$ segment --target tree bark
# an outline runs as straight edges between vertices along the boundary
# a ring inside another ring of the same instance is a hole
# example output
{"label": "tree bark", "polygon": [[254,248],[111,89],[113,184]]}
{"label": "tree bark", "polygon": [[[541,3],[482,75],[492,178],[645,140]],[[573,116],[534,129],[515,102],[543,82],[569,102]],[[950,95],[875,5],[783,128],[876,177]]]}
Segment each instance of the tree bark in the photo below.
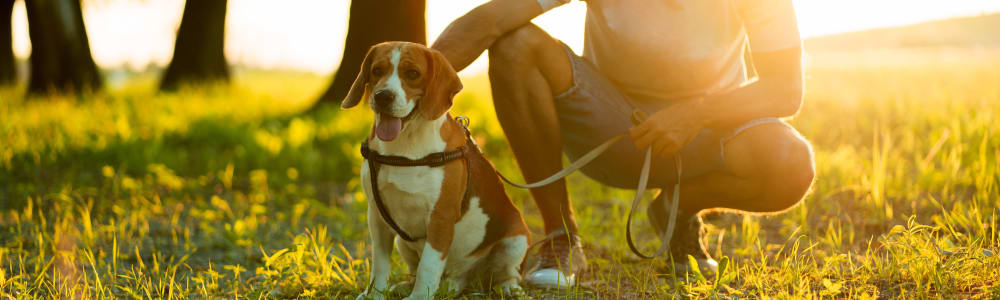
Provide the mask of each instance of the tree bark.
{"label": "tree bark", "polygon": [[175,90],[182,85],[189,84],[228,82],[230,75],[229,68],[224,53],[225,27],[227,0],[187,0],[185,5],[180,26],[177,33],[172,61],[167,68],[161,82],[160,90],[165,91]]}
{"label": "tree bark", "polygon": [[25,3],[29,25],[29,35],[32,45],[30,73],[28,93],[37,95],[55,92],[76,92],[97,90],[101,87],[102,78],[92,57],[81,8],[80,0],[26,0]]}
{"label": "tree bark", "polygon": [[425,0],[352,0],[350,7],[350,15],[348,32],[346,37],[343,57],[331,84],[326,91],[314,105],[313,109],[329,104],[340,104],[357,75],[365,55],[371,46],[384,41],[408,41],[426,44],[425,13]]}
{"label": "tree bark", "polygon": [[16,61],[13,53],[12,34],[12,22],[11,17],[13,8],[14,0],[0,0],[0,86],[12,84],[16,83]]}

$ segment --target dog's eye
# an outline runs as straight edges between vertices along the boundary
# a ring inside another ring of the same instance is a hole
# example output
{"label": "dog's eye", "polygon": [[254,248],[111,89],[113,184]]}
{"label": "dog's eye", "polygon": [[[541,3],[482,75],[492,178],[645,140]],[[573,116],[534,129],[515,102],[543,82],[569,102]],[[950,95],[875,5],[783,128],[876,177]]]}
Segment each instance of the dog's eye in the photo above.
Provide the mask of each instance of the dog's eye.
{"label": "dog's eye", "polygon": [[382,76],[384,73],[384,69],[380,67],[374,67],[372,70],[372,75],[375,76]]}
{"label": "dog's eye", "polygon": [[405,71],[405,75],[408,79],[413,80],[417,79],[420,77],[420,73],[417,71],[413,69],[412,69]]}

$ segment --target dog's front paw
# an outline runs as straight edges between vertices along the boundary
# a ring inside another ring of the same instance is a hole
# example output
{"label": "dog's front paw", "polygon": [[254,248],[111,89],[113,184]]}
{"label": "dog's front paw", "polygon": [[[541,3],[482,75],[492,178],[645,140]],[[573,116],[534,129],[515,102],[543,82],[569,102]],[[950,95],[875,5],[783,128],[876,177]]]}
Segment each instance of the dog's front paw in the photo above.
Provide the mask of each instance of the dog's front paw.
{"label": "dog's front paw", "polygon": [[407,300],[420,300],[433,299],[433,297],[428,295],[424,293],[411,293],[410,295],[405,298],[402,299]]}
{"label": "dog's front paw", "polygon": [[400,295],[404,295],[409,294],[412,292],[414,285],[414,281],[407,281],[405,282],[397,283],[390,288],[389,291],[391,294]]}
{"label": "dog's front paw", "polygon": [[357,296],[356,300],[364,300],[368,299],[379,300],[385,300],[386,296],[382,293],[377,292],[373,292],[369,290],[367,290],[361,294]]}
{"label": "dog's front paw", "polygon": [[497,286],[496,288],[505,296],[511,297],[512,296],[523,296],[524,292],[522,288],[514,281],[504,283]]}

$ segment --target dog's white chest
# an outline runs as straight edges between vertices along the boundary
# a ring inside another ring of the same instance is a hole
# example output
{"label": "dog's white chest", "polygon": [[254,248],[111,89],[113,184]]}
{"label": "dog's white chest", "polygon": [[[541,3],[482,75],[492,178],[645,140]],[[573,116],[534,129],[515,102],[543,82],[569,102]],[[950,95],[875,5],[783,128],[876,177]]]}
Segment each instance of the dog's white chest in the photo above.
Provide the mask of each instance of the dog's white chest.
{"label": "dog's white chest", "polygon": [[379,185],[386,191],[395,191],[399,193],[399,196],[432,199],[437,199],[440,195],[444,174],[443,168],[432,168],[424,166],[408,167],[383,166],[379,172]]}
{"label": "dog's white chest", "polygon": [[367,162],[362,169],[362,178],[370,202],[374,200],[373,192],[378,192],[384,204],[393,218],[407,233],[416,237],[425,235],[427,221],[434,206],[440,194],[444,176],[443,168],[415,167],[400,167],[383,165],[379,167],[378,178],[378,191],[373,191],[370,185],[371,179]]}

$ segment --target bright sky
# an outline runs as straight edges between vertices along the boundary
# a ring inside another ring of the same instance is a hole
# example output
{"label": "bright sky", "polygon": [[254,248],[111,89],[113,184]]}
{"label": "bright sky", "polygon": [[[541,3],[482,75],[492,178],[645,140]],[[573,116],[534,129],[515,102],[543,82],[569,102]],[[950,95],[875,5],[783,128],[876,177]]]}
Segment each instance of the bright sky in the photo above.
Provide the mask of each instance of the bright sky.
{"label": "bright sky", "polygon": [[[297,0],[294,5],[277,5],[275,1],[255,0],[229,0],[227,21],[226,54],[230,63],[265,68],[278,68],[302,70],[323,74],[333,73],[340,59],[346,30],[349,0]],[[113,0],[109,1],[84,1],[84,16],[94,57],[100,67],[109,68],[124,66],[141,69],[150,64],[165,65],[171,57],[176,28],[180,21],[184,1],[172,0]],[[879,27],[896,26],[952,17],[976,15],[1000,11],[1000,0],[842,0],[838,1],[794,0],[803,38]],[[583,22],[586,6],[582,1],[575,1],[535,18],[535,23],[580,52],[583,44]],[[427,0],[428,35],[431,41],[454,19],[485,1],[481,0]],[[24,59],[31,53],[23,1],[15,3],[13,20],[15,55]],[[485,70],[485,62],[481,58],[463,73],[473,73]]]}

